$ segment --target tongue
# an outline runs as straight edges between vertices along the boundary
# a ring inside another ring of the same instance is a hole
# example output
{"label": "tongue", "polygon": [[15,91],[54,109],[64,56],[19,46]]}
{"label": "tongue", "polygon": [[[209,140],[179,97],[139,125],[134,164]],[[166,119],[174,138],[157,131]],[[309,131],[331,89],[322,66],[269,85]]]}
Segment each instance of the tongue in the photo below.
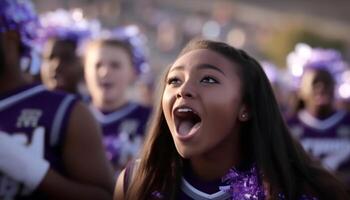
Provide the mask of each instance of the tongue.
{"label": "tongue", "polygon": [[190,131],[194,125],[193,122],[189,121],[183,121],[180,123],[179,130],[179,134],[182,135],[187,135]]}

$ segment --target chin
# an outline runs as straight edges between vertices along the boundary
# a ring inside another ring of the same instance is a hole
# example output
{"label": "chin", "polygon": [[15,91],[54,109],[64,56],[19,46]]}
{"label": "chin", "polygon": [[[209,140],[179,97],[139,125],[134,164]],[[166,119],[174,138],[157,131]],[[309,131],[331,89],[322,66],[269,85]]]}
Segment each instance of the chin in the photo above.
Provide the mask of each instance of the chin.
{"label": "chin", "polygon": [[187,159],[190,157],[190,154],[187,149],[186,151],[186,148],[182,148],[175,145],[176,147],[176,149],[178,153],[182,158]]}
{"label": "chin", "polygon": [[189,159],[191,157],[187,154],[189,153],[183,152],[182,152],[178,150],[178,152],[181,157],[185,159]]}
{"label": "chin", "polygon": [[199,154],[194,150],[190,148],[185,148],[187,147],[183,148],[183,146],[180,150],[180,148],[176,148],[177,150],[177,151],[182,158],[186,159],[190,159],[196,156],[197,155]]}
{"label": "chin", "polygon": [[109,94],[103,94],[102,98],[104,101],[105,102],[114,102],[118,100],[118,98],[113,95]]}

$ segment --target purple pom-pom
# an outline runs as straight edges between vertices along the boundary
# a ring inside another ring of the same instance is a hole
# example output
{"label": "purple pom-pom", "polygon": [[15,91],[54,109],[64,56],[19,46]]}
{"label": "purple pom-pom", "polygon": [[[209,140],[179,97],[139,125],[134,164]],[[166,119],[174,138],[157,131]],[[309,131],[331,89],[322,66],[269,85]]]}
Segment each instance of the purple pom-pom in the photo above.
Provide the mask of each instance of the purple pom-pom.
{"label": "purple pom-pom", "polygon": [[146,42],[146,38],[141,32],[139,28],[135,25],[128,25],[130,26],[125,26],[116,28],[110,31],[105,32],[104,38],[110,39],[114,39],[122,41],[127,43],[131,45],[132,49],[133,63],[136,69],[136,71],[138,75],[146,73],[150,71],[150,67],[146,59],[146,48],[145,44]]}
{"label": "purple pom-pom", "polygon": [[163,199],[163,195],[159,192],[158,191],[154,191],[152,194],[153,197],[157,199]]}
{"label": "purple pom-pom", "polygon": [[33,5],[30,0],[0,0],[0,32],[5,32],[11,30],[15,30],[20,34],[22,51],[21,50],[21,55],[24,56],[29,57],[32,48],[34,43],[34,41],[37,37],[37,30],[40,26],[38,18]]}
{"label": "purple pom-pom", "polygon": [[260,200],[264,199],[264,191],[262,185],[259,180],[259,176],[258,171],[255,165],[253,165],[253,166],[250,170],[241,172],[233,168],[229,170],[228,174],[227,174],[221,179],[225,183],[230,185],[226,186],[222,186],[218,188],[225,192],[231,193],[232,199],[237,200],[235,199],[244,200]]}

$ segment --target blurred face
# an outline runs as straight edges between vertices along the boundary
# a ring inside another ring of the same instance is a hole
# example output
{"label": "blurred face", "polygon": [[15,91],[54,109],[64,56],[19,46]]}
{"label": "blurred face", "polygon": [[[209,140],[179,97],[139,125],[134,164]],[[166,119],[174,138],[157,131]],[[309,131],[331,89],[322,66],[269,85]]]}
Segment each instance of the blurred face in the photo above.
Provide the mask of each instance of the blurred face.
{"label": "blurred face", "polygon": [[305,102],[306,106],[314,109],[321,108],[327,106],[331,106],[333,101],[334,95],[334,84],[332,76],[326,71],[322,70],[309,70],[307,71],[306,71],[302,78],[301,87],[301,93],[300,93],[302,98]]}
{"label": "blurred face", "polygon": [[77,86],[82,76],[82,70],[80,61],[75,53],[75,48],[73,44],[69,42],[49,40],[44,48],[43,57],[43,61],[41,69],[41,77],[44,85],[46,85],[49,89],[54,90],[61,90],[69,92],[76,92]]}
{"label": "blurred face", "polygon": [[171,67],[166,79],[166,85],[162,99],[162,106],[165,117],[177,150],[182,157],[187,158],[192,158],[208,154],[213,153],[219,149],[221,153],[228,153],[230,156],[238,147],[238,131],[239,124],[238,115],[244,111],[241,94],[241,82],[238,74],[236,70],[236,65],[221,55],[213,51],[205,49],[198,49],[189,52],[178,58]]}
{"label": "blurred face", "polygon": [[84,72],[85,74],[85,80],[93,101],[93,104],[98,107],[104,109],[113,109],[123,105],[126,101],[126,93],[130,84],[134,79],[134,71],[129,54],[122,48],[109,45],[98,45],[94,46],[91,46],[86,56]]}

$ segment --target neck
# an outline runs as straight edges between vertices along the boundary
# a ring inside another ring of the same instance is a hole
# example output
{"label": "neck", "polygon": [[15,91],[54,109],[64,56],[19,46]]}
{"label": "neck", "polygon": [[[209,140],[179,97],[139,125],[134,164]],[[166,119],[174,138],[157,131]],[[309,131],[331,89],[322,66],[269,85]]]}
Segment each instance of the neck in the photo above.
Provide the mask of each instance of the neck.
{"label": "neck", "polygon": [[310,107],[309,107],[306,109],[310,114],[319,119],[323,119],[327,118],[332,115],[335,112],[335,108],[333,106],[329,105],[327,106]]}
{"label": "neck", "polygon": [[68,88],[63,88],[62,90],[69,93],[74,94],[79,94],[79,91],[77,87],[66,87]]}
{"label": "neck", "polygon": [[191,167],[195,175],[201,179],[206,181],[215,180],[222,177],[227,173],[229,169],[238,164],[240,159],[239,156],[240,155],[238,137],[236,133],[225,139],[222,143],[213,149],[208,153],[191,159],[190,161]]}

